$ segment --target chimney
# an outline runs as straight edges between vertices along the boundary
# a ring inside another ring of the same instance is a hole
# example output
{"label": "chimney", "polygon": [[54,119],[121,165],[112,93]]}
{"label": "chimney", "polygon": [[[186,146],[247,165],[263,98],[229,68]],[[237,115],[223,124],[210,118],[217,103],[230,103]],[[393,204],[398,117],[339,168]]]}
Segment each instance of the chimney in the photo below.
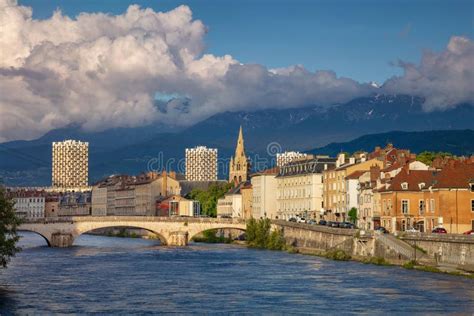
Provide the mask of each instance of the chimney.
{"label": "chimney", "polygon": [[338,167],[344,164],[345,162],[345,155],[344,153],[340,153],[337,158],[337,167]]}
{"label": "chimney", "polygon": [[351,164],[355,164],[355,157],[350,157],[349,160],[350,165]]}
{"label": "chimney", "polygon": [[167,192],[168,191],[167,188],[167,174],[166,170],[162,172],[162,187],[161,192],[162,190],[161,194],[162,196],[166,196],[168,195]]}
{"label": "chimney", "polygon": [[376,165],[370,167],[370,177],[371,181],[374,181],[379,178],[380,174],[380,167]]}

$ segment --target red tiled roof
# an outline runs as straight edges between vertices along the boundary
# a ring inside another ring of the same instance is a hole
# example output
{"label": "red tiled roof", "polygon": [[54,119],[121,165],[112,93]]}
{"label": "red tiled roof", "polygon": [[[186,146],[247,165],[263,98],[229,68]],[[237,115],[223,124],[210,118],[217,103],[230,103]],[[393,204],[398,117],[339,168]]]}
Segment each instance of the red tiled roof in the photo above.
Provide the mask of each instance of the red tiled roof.
{"label": "red tiled roof", "polygon": [[354,179],[358,179],[361,175],[367,172],[370,172],[366,170],[357,170],[359,171],[355,171],[349,175],[344,178],[347,180]]}
{"label": "red tiled roof", "polygon": [[[405,167],[404,169],[393,178],[388,188],[387,189],[383,188],[379,190],[380,192],[389,191],[420,191],[427,188],[431,186],[436,176],[436,172],[428,170],[409,170]],[[406,190],[402,188],[402,183],[407,183],[408,186]],[[419,183],[425,183],[424,187],[420,188]]]}
{"label": "red tiled roof", "polygon": [[438,174],[435,183],[433,186],[435,188],[468,188],[470,183],[474,183],[474,163],[464,162],[456,162],[446,165]]}

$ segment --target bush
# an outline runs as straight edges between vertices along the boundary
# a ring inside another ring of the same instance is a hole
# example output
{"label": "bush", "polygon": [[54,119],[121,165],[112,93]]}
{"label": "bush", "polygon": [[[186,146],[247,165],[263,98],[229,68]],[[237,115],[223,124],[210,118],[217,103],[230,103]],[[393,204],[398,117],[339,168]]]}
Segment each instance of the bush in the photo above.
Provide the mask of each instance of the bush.
{"label": "bush", "polygon": [[380,257],[371,257],[363,261],[363,263],[378,265],[389,265],[391,264],[384,259],[386,258]]}
{"label": "bush", "polygon": [[346,254],[344,250],[336,249],[337,250],[333,250],[326,252],[325,257],[329,259],[341,261],[347,261],[351,259],[351,256],[347,254]]}
{"label": "bush", "polygon": [[415,265],[416,267],[417,262],[414,260],[410,260],[412,261],[407,262],[404,264],[403,265],[404,268],[409,269],[414,269]]}

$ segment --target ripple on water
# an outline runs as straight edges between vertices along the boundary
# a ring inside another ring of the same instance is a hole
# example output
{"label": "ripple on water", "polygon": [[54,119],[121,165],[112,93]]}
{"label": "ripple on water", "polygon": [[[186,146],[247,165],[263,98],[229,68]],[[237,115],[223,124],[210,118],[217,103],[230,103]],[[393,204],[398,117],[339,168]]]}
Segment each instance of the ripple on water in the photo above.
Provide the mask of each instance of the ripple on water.
{"label": "ripple on water", "polygon": [[384,313],[405,314],[409,312],[432,314],[449,313],[468,314],[474,310],[474,293],[472,280],[446,275],[426,273],[393,267],[382,267],[351,262],[338,262],[316,257],[250,249],[233,245],[193,244],[186,248],[161,247],[156,241],[150,240],[115,238],[84,235],[77,240],[74,247],[66,249],[47,248],[43,239],[27,233],[22,241],[24,249],[0,275],[0,314],[87,313],[143,313],[147,312],[212,313],[257,313],[270,312],[282,314],[293,313],[340,313],[344,314],[359,313],[379,314]]}

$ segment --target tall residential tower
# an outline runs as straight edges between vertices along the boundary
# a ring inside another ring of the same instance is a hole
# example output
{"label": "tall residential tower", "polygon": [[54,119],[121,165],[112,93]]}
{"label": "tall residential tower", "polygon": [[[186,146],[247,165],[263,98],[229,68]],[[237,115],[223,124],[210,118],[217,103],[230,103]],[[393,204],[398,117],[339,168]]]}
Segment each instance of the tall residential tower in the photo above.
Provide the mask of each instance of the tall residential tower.
{"label": "tall residential tower", "polygon": [[186,149],[185,153],[186,157],[186,170],[185,172],[186,180],[191,181],[217,181],[217,149],[212,148],[208,148],[204,146],[199,146],[191,149]]}
{"label": "tall residential tower", "polygon": [[88,142],[83,142],[72,140],[67,140],[62,142],[53,142],[52,147],[52,186],[56,188],[67,189],[74,189],[88,187]]}

